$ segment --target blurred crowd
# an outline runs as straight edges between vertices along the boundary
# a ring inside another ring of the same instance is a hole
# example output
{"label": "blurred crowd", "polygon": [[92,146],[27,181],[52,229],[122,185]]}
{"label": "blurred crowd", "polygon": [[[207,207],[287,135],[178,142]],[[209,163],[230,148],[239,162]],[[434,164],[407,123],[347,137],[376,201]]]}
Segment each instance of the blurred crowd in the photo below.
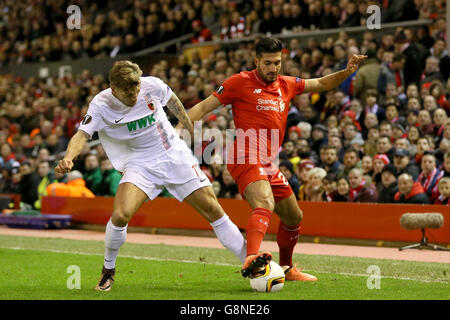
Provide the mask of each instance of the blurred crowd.
{"label": "blurred crowd", "polygon": [[[450,79],[450,58],[446,49],[445,19],[439,16],[442,1],[415,1],[420,17],[429,17],[437,12],[432,24],[413,29],[400,27],[394,33],[384,33],[379,39],[371,32],[366,32],[360,41],[344,32],[323,41],[310,39],[306,45],[301,45],[297,39],[286,41],[282,56],[283,74],[307,79],[324,76],[345,68],[349,56],[355,53],[367,54],[368,60],[338,88],[322,93],[303,94],[296,97],[290,106],[285,137],[279,155],[278,165],[291,186],[298,199],[306,201],[327,201],[448,204],[450,193]],[[69,176],[55,176],[53,169],[63,154],[94,96],[109,86],[106,74],[91,74],[87,69],[80,74],[67,74],[63,77],[33,78],[24,79],[7,76],[0,76],[0,164],[1,168],[0,193],[20,193],[25,205],[39,209],[42,195],[67,193],[64,183],[85,196],[111,196],[115,194],[121,177],[120,173],[113,169],[101,145],[97,143],[95,137],[76,160],[74,170],[80,173]],[[173,89],[187,110],[208,96],[227,78],[237,72],[254,69],[254,42],[247,41],[231,46],[224,45],[203,59],[195,52],[191,60],[183,55],[178,56],[174,64],[162,59],[143,74],[159,77]],[[202,163],[202,169],[211,180],[217,197],[241,199],[236,185],[219,155],[214,155],[211,164]],[[204,129],[235,129],[229,104],[204,117]],[[199,10],[209,3],[215,8],[226,2],[194,2]],[[254,8],[266,7],[266,2],[253,1]],[[318,5],[322,1],[305,1],[310,6]],[[136,6],[137,1],[123,3]],[[171,197],[165,190],[161,196]],[[346,5],[347,1],[340,1],[339,6]],[[168,112],[171,122],[177,122]],[[169,8],[173,2],[166,1]],[[288,1],[292,6],[297,1]]]}
{"label": "blurred crowd", "polygon": [[[234,39],[258,33],[271,34],[343,27],[360,26],[366,23],[368,5],[378,5],[381,9],[381,22],[415,20],[419,18],[436,19],[445,13],[445,0],[404,0],[388,1],[360,0],[356,1],[344,0],[337,1],[325,0],[255,0],[249,1],[203,0],[101,0],[97,1],[79,0],[75,1],[61,0],[32,0],[20,1],[6,0],[1,3],[0,26],[0,65],[67,60],[86,58],[114,57],[120,54],[129,54],[190,33],[194,34],[190,40],[194,43],[218,39]],[[81,11],[80,29],[69,29],[66,25],[74,11],[66,12],[69,5],[78,5]]]}

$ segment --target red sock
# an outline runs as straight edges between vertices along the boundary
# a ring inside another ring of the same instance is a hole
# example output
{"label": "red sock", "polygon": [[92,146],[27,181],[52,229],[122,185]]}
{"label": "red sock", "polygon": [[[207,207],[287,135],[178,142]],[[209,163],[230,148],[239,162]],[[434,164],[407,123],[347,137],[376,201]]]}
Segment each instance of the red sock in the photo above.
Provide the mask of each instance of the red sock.
{"label": "red sock", "polygon": [[296,226],[288,226],[280,220],[277,236],[277,243],[279,247],[279,266],[292,266],[292,257],[294,248],[297,242],[299,236],[300,224]]}
{"label": "red sock", "polygon": [[268,227],[271,215],[271,211],[267,209],[263,208],[255,208],[252,212],[248,223],[246,231],[247,239],[247,255],[258,254],[261,243],[264,237]]}

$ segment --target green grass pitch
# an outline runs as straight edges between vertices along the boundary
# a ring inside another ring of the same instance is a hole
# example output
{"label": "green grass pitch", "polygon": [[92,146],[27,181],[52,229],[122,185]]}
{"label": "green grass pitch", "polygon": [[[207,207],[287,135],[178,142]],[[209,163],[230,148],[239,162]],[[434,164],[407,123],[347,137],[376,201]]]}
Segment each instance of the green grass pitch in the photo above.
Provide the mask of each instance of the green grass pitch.
{"label": "green grass pitch", "polygon": [[[103,241],[83,241],[10,236],[0,236],[0,300],[28,299],[39,300],[111,300],[258,300],[393,300],[427,299],[450,300],[450,264],[417,262],[311,255],[297,255],[293,258],[306,272],[316,275],[320,280],[314,283],[287,282],[282,290],[276,293],[256,293],[252,291],[248,281],[240,276],[240,262],[230,253],[223,249],[211,249],[161,245],[147,245],[126,243],[121,249],[116,266],[115,284],[110,292],[97,292],[92,290],[99,278],[103,260]],[[367,283],[377,284],[369,279],[368,266],[378,266],[381,273],[379,288],[369,289]],[[80,289],[68,289],[76,283],[69,277],[74,276],[73,269],[68,269],[70,265],[79,267]],[[274,254],[275,262],[279,258]]]}

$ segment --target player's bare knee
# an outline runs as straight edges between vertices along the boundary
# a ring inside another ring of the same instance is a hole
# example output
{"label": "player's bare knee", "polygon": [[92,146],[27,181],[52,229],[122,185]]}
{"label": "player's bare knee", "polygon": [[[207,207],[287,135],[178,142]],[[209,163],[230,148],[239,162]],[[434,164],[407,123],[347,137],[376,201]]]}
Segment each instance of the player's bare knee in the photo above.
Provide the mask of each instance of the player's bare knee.
{"label": "player's bare knee", "polygon": [[300,209],[297,211],[289,217],[289,225],[294,226],[299,225],[303,217],[303,214],[301,210]]}
{"label": "player's bare knee", "polygon": [[127,213],[127,212],[122,209],[115,209],[113,212],[112,218],[112,222],[115,226],[119,227],[123,227],[127,225],[130,220],[132,215]]}

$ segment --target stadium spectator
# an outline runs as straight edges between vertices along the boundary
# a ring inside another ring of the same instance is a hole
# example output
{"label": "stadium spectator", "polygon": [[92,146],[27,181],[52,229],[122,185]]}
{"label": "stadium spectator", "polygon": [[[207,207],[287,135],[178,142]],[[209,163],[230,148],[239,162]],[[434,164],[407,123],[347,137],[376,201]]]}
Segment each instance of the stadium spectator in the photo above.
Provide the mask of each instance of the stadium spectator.
{"label": "stadium spectator", "polygon": [[324,161],[322,162],[322,166],[328,173],[337,174],[342,169],[342,165],[338,159],[337,148],[333,146],[325,146],[320,150],[324,150]]}
{"label": "stadium spectator", "polygon": [[[390,122],[394,125],[397,124],[401,126],[399,127],[402,131],[406,130],[400,125],[404,122],[404,118],[400,116],[398,108],[396,104],[394,103],[389,103],[386,105],[385,112],[385,116],[386,120]],[[404,133],[403,131],[402,134]],[[394,137],[395,139],[395,134]]]}
{"label": "stadium spectator", "polygon": [[405,57],[402,55],[395,55],[391,63],[387,61],[383,62],[380,66],[380,71],[377,86],[378,91],[382,94],[386,94],[386,88],[388,84],[392,83],[399,87],[404,89],[399,89],[400,93],[404,90],[405,86],[404,73],[403,71],[405,62]]}
{"label": "stadium spectator", "polygon": [[368,114],[368,113],[372,113],[376,115],[379,123],[384,119],[385,112],[384,108],[377,103],[378,95],[377,91],[374,89],[367,89],[369,90],[365,91],[364,95],[361,99],[366,102],[365,103],[364,112],[364,116]]}
{"label": "stadium spectator", "polygon": [[[438,105],[434,96],[430,95],[426,95],[423,99],[423,108],[424,110],[429,112],[431,116],[434,112],[438,107]],[[419,123],[420,125],[420,122]]]}
{"label": "stadium spectator", "polygon": [[439,59],[439,69],[445,80],[449,77],[450,73],[449,68],[450,70],[450,59],[448,51],[446,49],[446,41],[443,39],[438,38],[438,39],[434,40],[430,40],[434,42],[430,48],[430,55],[438,59]]}
{"label": "stadium spectator", "polygon": [[367,131],[367,140],[365,141],[363,149],[365,154],[370,156],[374,156],[377,152],[377,143],[379,136],[379,127],[377,126],[372,126],[374,127],[370,127]]}
{"label": "stadium spectator", "polygon": [[[302,159],[309,159],[313,161],[314,163],[318,163],[319,161],[318,157],[314,150],[313,151],[311,147],[308,140],[305,138],[302,138],[298,139],[296,144],[297,152],[298,156]],[[302,136],[306,135],[305,134],[305,130],[302,130]]]}
{"label": "stadium spectator", "polygon": [[395,194],[398,192],[397,177],[396,179],[397,174],[397,170],[393,164],[389,164],[382,169],[381,176],[381,183],[377,185],[378,193],[379,194],[378,203],[393,203]]}
{"label": "stadium spectator", "polygon": [[224,170],[222,171],[221,180],[221,188],[219,193],[219,197],[222,198],[226,198],[243,199],[238,190],[238,187],[230,173],[229,174],[228,170]]}
{"label": "stadium spectator", "polygon": [[390,136],[380,136],[378,139],[377,143],[376,150],[378,154],[385,154],[389,159],[391,162],[393,159],[393,155],[395,151],[395,150],[392,145],[391,140],[389,137]]}
{"label": "stadium spectator", "polygon": [[424,154],[429,151],[432,151],[432,147],[430,141],[427,137],[422,137],[418,139],[417,144],[417,148],[415,156],[415,164],[418,166],[422,165],[421,164],[421,160]]}
{"label": "stadium spectator", "polygon": [[373,182],[372,175],[373,177],[374,171],[373,161],[372,157],[366,155],[362,157],[361,162],[361,168],[363,172],[363,175],[365,179],[371,182]]}
{"label": "stadium spectator", "polygon": [[344,124],[343,128],[344,138],[344,147],[351,147],[351,144],[354,139],[361,139],[361,134],[358,130],[356,126],[353,122],[348,123]]}
{"label": "stadium spectator", "polygon": [[427,196],[424,192],[422,185],[418,182],[414,182],[412,175],[405,173],[401,173],[398,178],[398,187],[399,191],[395,194],[394,198],[394,202],[397,203],[423,204],[429,204],[429,200]]}
{"label": "stadium spectator", "polygon": [[417,180],[422,186],[431,203],[435,201],[439,195],[438,185],[439,181],[445,173],[438,169],[436,165],[436,158],[434,154],[430,153],[425,153],[421,160],[421,167],[422,171],[419,176]]}
{"label": "stadium spectator", "polygon": [[404,31],[401,31],[396,34],[395,39],[395,53],[404,55],[405,57],[404,72],[405,84],[408,85],[412,82],[418,85],[421,77],[423,63],[422,63],[420,50],[416,44],[408,39],[407,38]]}
{"label": "stadium spectator", "polygon": [[394,152],[394,166],[396,167],[398,175],[399,176],[404,173],[406,173],[410,174],[413,178],[415,180],[418,178],[419,174],[419,169],[414,163],[410,162],[410,155],[408,151],[408,150],[403,149],[399,149]]}
{"label": "stadium spectator", "polygon": [[341,171],[337,174],[337,178],[339,179],[342,177],[348,177],[349,172],[354,168],[358,167],[359,169],[361,166],[361,164],[359,152],[352,148],[348,148],[345,152],[344,156],[343,167]]}
{"label": "stadium spectator", "polygon": [[51,171],[50,162],[48,161],[41,161],[38,165],[37,172],[39,176],[40,180],[39,185],[38,183],[37,190],[38,198],[34,203],[34,208],[38,210],[40,210],[42,205],[41,200],[42,202],[42,197],[47,195],[47,191],[46,190],[49,184],[57,182],[55,181],[57,181],[52,170]]}
{"label": "stadium spectator", "polygon": [[379,129],[379,133],[380,137],[389,137],[391,142],[393,138],[393,124],[390,122],[386,120],[383,120],[380,124]]}
{"label": "stadium spectator", "polygon": [[294,169],[293,164],[289,161],[284,161],[279,164],[279,168],[281,172],[284,176],[288,182],[297,198],[298,200],[298,194],[300,186],[300,184],[297,178],[294,173]]}
{"label": "stadium spectator", "polygon": [[448,110],[450,109],[449,102],[446,95],[446,90],[444,89],[444,85],[440,82],[435,80],[434,82],[433,80],[430,86],[430,95],[432,95],[437,103],[438,107]]}
{"label": "stadium spectator", "polygon": [[300,185],[297,198],[300,199],[305,199],[305,186],[308,180],[308,175],[309,171],[315,168],[315,163],[312,161],[308,159],[304,159],[303,161],[302,159],[298,165],[297,175]]}
{"label": "stadium spectator", "polygon": [[271,7],[271,17],[269,21],[270,21],[270,32],[273,34],[278,34],[282,32],[284,25],[284,18],[283,18],[281,5],[277,3]]}
{"label": "stadium spectator", "polygon": [[323,184],[323,180],[327,173],[323,168],[317,167],[310,170],[307,175],[307,181],[305,185],[304,190],[303,198],[300,198],[300,200],[309,201],[323,201],[324,193],[325,195],[325,190]]}
{"label": "stadium spectator", "polygon": [[49,196],[74,197],[82,197],[91,198],[95,197],[94,193],[93,193],[86,187],[85,182],[80,171],[75,170],[68,173],[66,178],[68,182],[64,183],[53,183],[47,186],[46,191]]}
{"label": "stadium spectator", "polygon": [[288,139],[292,141],[296,141],[297,139],[301,138],[301,129],[297,126],[290,126],[288,130]]}
{"label": "stadium spectator", "polygon": [[98,195],[105,196],[113,196],[116,194],[122,175],[116,170],[113,167],[110,160],[106,158],[104,158],[100,161],[100,165],[102,173],[102,180],[99,188]]}
{"label": "stadium spectator", "polygon": [[19,192],[21,195],[21,201],[27,205],[31,208],[35,208],[35,203],[38,198],[38,194],[39,176],[34,172],[30,162],[24,161],[20,166],[19,172],[20,174]]}
{"label": "stadium spectator", "polygon": [[437,199],[435,200],[434,204],[447,205],[449,205],[450,201],[450,177],[443,177],[439,182],[438,186],[439,188],[439,195]]}
{"label": "stadium spectator", "polygon": [[385,167],[391,163],[391,162],[387,155],[385,154],[378,154],[373,157],[373,167],[372,182],[377,186],[378,186],[381,180],[382,176],[382,172]]}
{"label": "stadium spectator", "polygon": [[374,185],[370,181],[366,181],[363,175],[363,172],[361,168],[354,168],[349,172],[348,176],[349,186],[350,184],[349,198],[351,202],[370,202],[375,203],[378,199],[378,194],[376,189]]}
{"label": "stadium spectator", "polygon": [[339,26],[342,28],[347,27],[359,26],[361,23],[360,18],[361,20],[361,15],[359,11],[358,10],[357,4],[353,2],[347,2],[347,5],[345,9],[346,13],[346,18],[341,22]]}
{"label": "stadium spectator", "polygon": [[376,53],[375,50],[368,50],[365,54],[369,57],[356,73],[355,80],[353,86],[353,93],[356,98],[361,98],[361,95],[369,89],[377,89],[380,72],[380,64],[376,57]]}
{"label": "stadium spectator", "polygon": [[[280,157],[286,156],[286,158],[290,161],[293,166],[293,171],[295,172],[297,168],[297,166],[301,159],[297,154],[296,146],[293,141],[289,140],[287,140],[282,144],[282,149],[280,153]],[[297,128],[298,130],[298,127],[294,127]]]}
{"label": "stadium spectator", "polygon": [[348,180],[346,177],[340,177],[342,178],[337,178],[337,193],[333,199],[333,201],[340,202],[347,202],[349,201],[349,197],[350,187]]}
{"label": "stadium spectator", "polygon": [[[194,34],[192,38],[191,39],[191,43],[201,43],[207,41],[211,41],[212,39],[212,34],[209,28],[205,27],[202,21],[200,20],[194,20],[192,23],[192,29]],[[208,2],[204,3],[208,5]]]}
{"label": "stadium spectator", "polygon": [[[197,88],[193,85],[189,85],[187,88],[186,92],[186,96],[183,102],[183,106],[184,105],[186,109],[189,109],[202,100],[200,99],[199,95],[199,92]],[[195,77],[198,75],[197,72],[193,71],[189,71],[188,76],[191,74]]]}
{"label": "stadium spectator", "polygon": [[448,153],[445,153],[442,166],[441,169],[444,173],[445,178],[446,177],[450,177],[450,151],[446,152]]}
{"label": "stadium spectator", "polygon": [[321,146],[326,142],[326,135],[328,130],[324,125],[320,124],[315,124],[317,125],[314,125],[312,130],[311,137],[312,148],[318,155]]}
{"label": "stadium spectator", "polygon": [[323,201],[330,202],[334,201],[334,197],[335,198],[337,194],[337,190],[336,175],[331,173],[328,173],[324,178],[322,182],[325,191],[322,197]]}
{"label": "stadium spectator", "polygon": [[19,171],[20,171],[20,163],[16,161],[8,162],[3,168],[2,173],[2,182],[1,189],[2,193],[20,194],[21,191],[20,186],[21,175]]}
{"label": "stadium spectator", "polygon": [[425,64],[425,68],[421,76],[421,85],[428,83],[430,83],[434,80],[438,80],[442,82],[445,82],[444,78],[440,71],[439,66],[439,59],[433,56],[431,56],[426,59]]}
{"label": "stadium spectator", "polygon": [[103,178],[101,167],[100,168],[98,157],[94,154],[88,154],[85,159],[85,173],[83,174],[83,178],[86,184],[86,187],[95,194],[99,194]]}

